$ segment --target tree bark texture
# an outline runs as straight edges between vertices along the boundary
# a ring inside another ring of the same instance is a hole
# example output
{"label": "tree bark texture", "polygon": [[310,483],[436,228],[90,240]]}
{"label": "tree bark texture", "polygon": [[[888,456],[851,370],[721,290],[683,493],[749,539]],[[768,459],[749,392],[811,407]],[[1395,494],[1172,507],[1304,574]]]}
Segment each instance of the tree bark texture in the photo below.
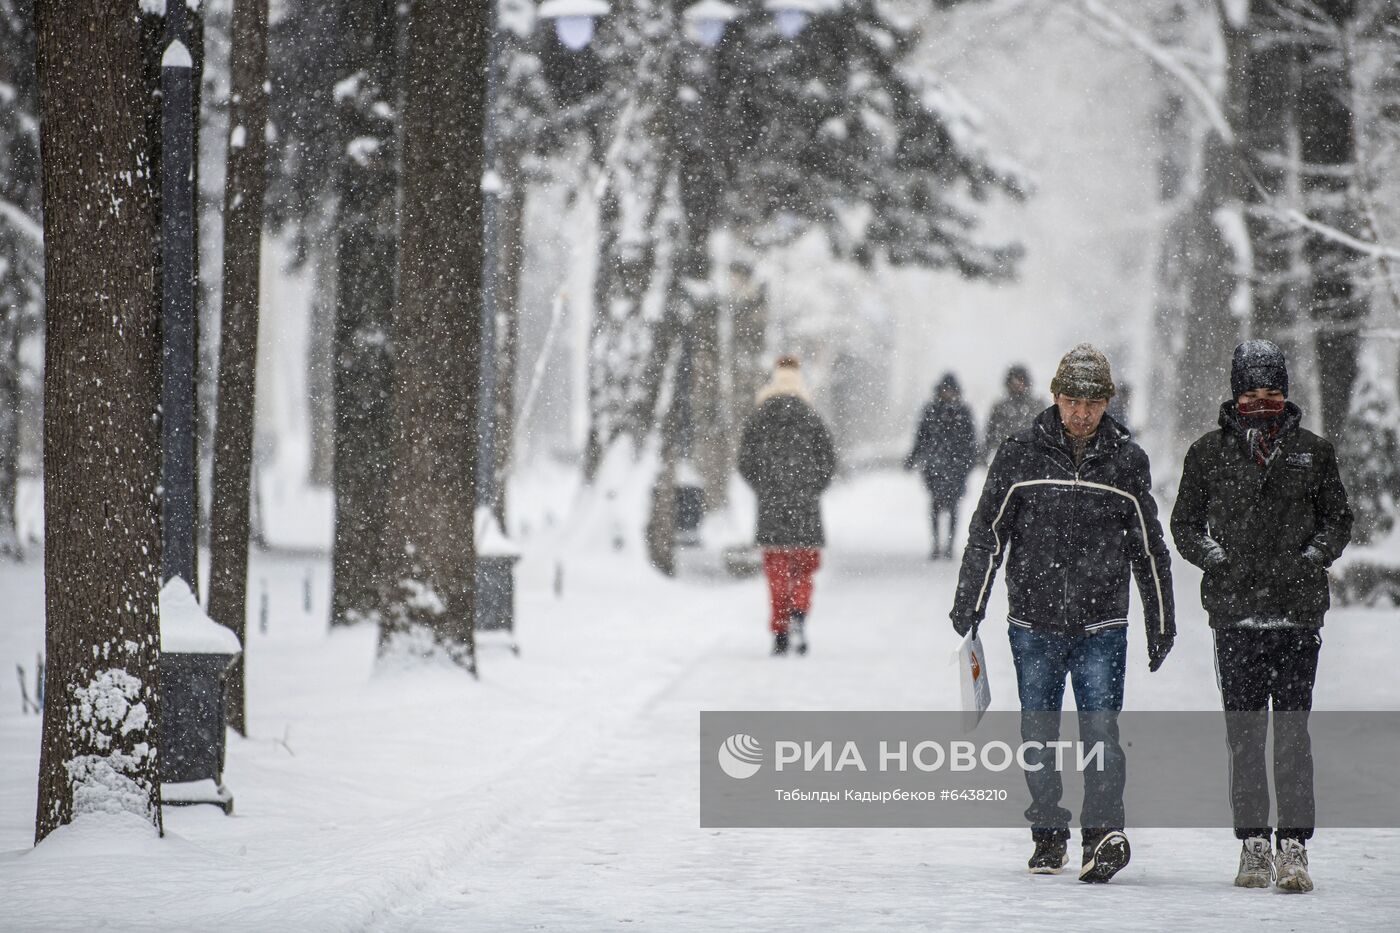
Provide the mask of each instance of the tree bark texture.
{"label": "tree bark texture", "polygon": [[[208,605],[211,618],[230,629],[246,644],[247,592],[255,386],[260,296],[260,262],[266,180],[266,122],[267,0],[236,0],[232,22],[230,137],[225,188],[220,354],[211,517],[211,568]],[[242,654],[229,671],[227,683],[228,724],[246,736],[244,663]]]}
{"label": "tree bark texture", "polygon": [[46,649],[47,665],[35,841],[87,811],[130,812],[161,826],[157,764],[160,552],[157,486],[160,469],[158,296],[151,248],[158,230],[147,134],[146,46],[139,18],[102,0],[42,0],[36,5],[42,133],[47,332],[45,390]]}
{"label": "tree bark texture", "polygon": [[395,354],[395,461],[389,520],[391,554],[399,561],[381,621],[381,653],[443,654],[474,672],[475,550],[473,520],[476,501],[484,233],[482,176],[485,165],[483,126],[486,112],[489,8],[440,0],[419,0],[409,14],[403,130],[403,196],[397,310],[393,334]]}
{"label": "tree bark texture", "polygon": [[343,8],[344,61],[338,78],[342,92],[339,104],[342,151],[337,173],[336,318],[333,342],[334,420],[333,480],[336,512],[333,559],[332,624],[343,625],[367,619],[375,612],[386,583],[384,564],[393,451],[393,366],[391,339],[394,318],[396,265],[398,256],[396,132],[398,15],[393,0],[356,0]]}

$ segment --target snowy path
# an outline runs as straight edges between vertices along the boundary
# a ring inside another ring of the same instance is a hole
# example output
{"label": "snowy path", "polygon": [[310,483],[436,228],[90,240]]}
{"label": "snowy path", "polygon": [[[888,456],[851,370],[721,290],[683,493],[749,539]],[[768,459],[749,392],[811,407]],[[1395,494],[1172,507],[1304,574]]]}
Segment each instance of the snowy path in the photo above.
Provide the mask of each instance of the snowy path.
{"label": "snowy path", "polygon": [[[1107,888],[1088,888],[1072,876],[1032,877],[1023,871],[1028,845],[1025,831],[875,830],[703,830],[698,827],[696,740],[701,709],[873,709],[954,708],[957,694],[944,660],[953,642],[940,621],[954,570],[921,560],[922,525],[865,511],[857,494],[837,505],[833,538],[870,538],[887,549],[830,554],[812,624],[813,655],[775,660],[762,655],[761,593],[745,592],[743,618],[687,619],[701,613],[672,611],[683,626],[710,624],[717,633],[663,690],[614,720],[618,727],[607,734],[557,798],[534,801],[488,849],[480,849],[371,927],[377,931],[657,929],[661,930],[966,929],[1021,928],[1238,930],[1241,910],[1277,929],[1393,930],[1400,911],[1400,877],[1393,860],[1400,847],[1400,832],[1328,833],[1318,845],[1316,896],[1279,901],[1275,892],[1242,892],[1231,885],[1238,850],[1227,832],[1137,831],[1134,863]],[[1210,676],[1208,641],[1183,638],[1196,675]],[[1210,680],[1175,698],[1178,709],[1215,702]],[[993,668],[1008,674],[1009,654],[999,639],[993,645]]]}
{"label": "snowy path", "polygon": [[[701,830],[698,825],[697,716],[702,709],[955,709],[946,612],[954,568],[925,562],[922,495],[908,476],[884,474],[838,488],[828,510],[832,543],[819,583],[808,658],[768,658],[763,582],[664,582],[630,557],[575,548],[566,563],[564,599],[550,592],[555,570],[546,551],[521,564],[520,659],[486,636],[479,683],[451,671],[373,672],[371,631],[323,633],[324,560],[260,556],[254,591],[266,576],[273,609],[269,631],[252,635],[249,656],[252,736],[230,741],[227,780],[238,799],[233,819],[208,808],[166,809],[166,841],[68,833],[30,850],[38,731],[35,717],[18,717],[14,681],[0,691],[0,929],[33,930],[470,931],[648,929],[668,931],[862,929],[1101,929],[1224,930],[1266,921],[1276,930],[1390,930],[1400,912],[1400,831],[1323,833],[1314,847],[1316,894],[1302,899],[1231,888],[1237,845],[1224,831],[1136,831],[1133,863],[1107,888],[1025,874],[1027,833],[1007,830]],[[1319,707],[1400,708],[1392,613],[1334,613],[1327,629]],[[1138,707],[1214,709],[1216,698],[1204,619],[1184,611],[1179,647],[1162,672],[1148,677],[1141,632],[1132,633],[1128,701]],[[24,659],[42,639],[41,583],[34,568],[0,568],[0,583],[21,624],[0,631],[4,658]],[[993,624],[988,640],[996,708],[1013,708],[1006,638]],[[1182,574],[1179,602],[1190,608],[1195,578]],[[301,603],[307,573],[316,593],[310,612]]]}

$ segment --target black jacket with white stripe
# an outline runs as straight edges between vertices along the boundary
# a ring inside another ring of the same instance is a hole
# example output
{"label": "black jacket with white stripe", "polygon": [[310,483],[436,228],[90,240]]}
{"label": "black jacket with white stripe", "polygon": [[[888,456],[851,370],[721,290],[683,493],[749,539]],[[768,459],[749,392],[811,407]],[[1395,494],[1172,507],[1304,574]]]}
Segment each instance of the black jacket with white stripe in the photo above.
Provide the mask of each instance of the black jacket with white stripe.
{"label": "black jacket with white stripe", "polygon": [[1078,469],[1066,441],[1058,409],[1052,406],[1038,416],[1030,429],[1004,440],[993,460],[969,532],[951,617],[960,635],[983,619],[998,566],[1005,560],[1010,624],[1038,630],[1071,634],[1086,634],[1127,625],[1130,571],[1136,577],[1143,602],[1150,654],[1157,659],[1176,635],[1169,555],[1152,493],[1148,457],[1120,424],[1105,416]]}

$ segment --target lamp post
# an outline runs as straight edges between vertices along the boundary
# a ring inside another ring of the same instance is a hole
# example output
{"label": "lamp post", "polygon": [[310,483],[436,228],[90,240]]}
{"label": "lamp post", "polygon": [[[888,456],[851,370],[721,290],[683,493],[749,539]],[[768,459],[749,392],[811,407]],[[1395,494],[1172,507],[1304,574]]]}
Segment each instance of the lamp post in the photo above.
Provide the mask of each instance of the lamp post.
{"label": "lamp post", "polygon": [[580,52],[590,44],[595,33],[597,19],[608,14],[611,8],[605,0],[545,0],[538,8],[538,15],[541,19],[552,20],[556,36],[563,46],[573,52]]}
{"label": "lamp post", "polygon": [[764,7],[773,17],[776,28],[785,39],[795,39],[806,27],[814,15],[822,12],[823,6],[820,0],[764,0]]}
{"label": "lamp post", "polygon": [[177,3],[168,11],[161,67],[162,113],[161,149],[162,259],[162,582],[178,576],[197,590],[195,538],[195,404],[194,225],[193,169],[195,136],[193,77],[193,61],[186,43],[185,5]]}
{"label": "lamp post", "polygon": [[683,15],[689,37],[700,45],[706,48],[715,48],[722,41],[728,25],[741,15],[739,9],[734,5],[723,0],[700,0],[686,8]]}

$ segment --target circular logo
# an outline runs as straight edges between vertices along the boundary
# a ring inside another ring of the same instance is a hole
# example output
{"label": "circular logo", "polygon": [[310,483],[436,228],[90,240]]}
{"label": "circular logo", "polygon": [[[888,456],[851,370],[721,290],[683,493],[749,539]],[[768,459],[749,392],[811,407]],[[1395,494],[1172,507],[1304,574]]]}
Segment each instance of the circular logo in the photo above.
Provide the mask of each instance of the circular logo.
{"label": "circular logo", "polygon": [[736,734],[730,736],[721,746],[718,753],[718,761],[723,771],[733,779],[745,779],[754,775],[761,768],[763,757],[762,745],[755,738],[746,734]]}

